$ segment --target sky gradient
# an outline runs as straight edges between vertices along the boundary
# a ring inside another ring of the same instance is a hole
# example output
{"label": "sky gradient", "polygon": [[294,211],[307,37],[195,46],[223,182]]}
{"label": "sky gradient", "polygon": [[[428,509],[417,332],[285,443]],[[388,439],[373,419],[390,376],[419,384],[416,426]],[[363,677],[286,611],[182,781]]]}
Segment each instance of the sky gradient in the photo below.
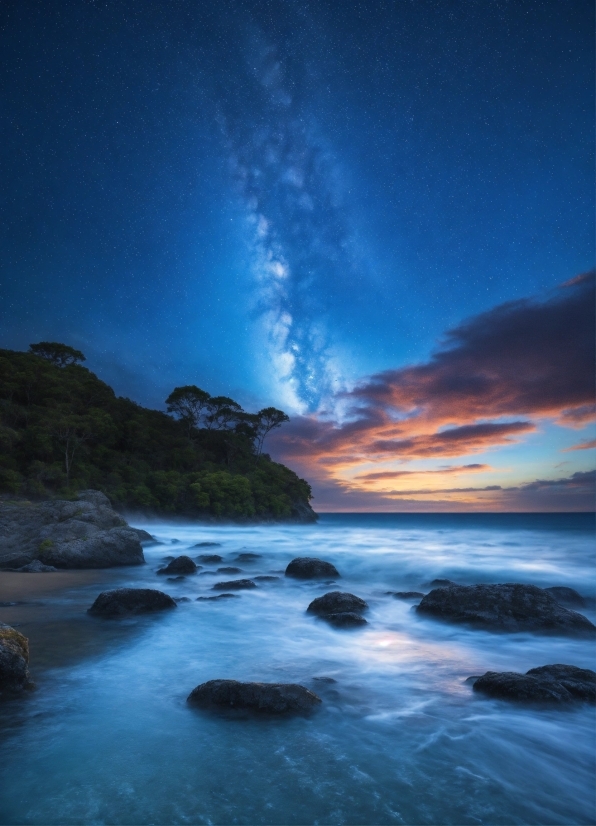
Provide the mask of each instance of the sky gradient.
{"label": "sky gradient", "polygon": [[269,439],[268,450],[313,483],[315,510],[587,510],[594,506],[594,300],[593,185],[593,10],[584,2],[344,2],[179,2],[60,0],[49,3],[23,0],[6,4],[0,14],[1,127],[0,346],[19,350],[40,339],[63,341],[85,352],[88,366],[121,394],[161,410],[172,387],[191,383],[235,398],[251,411],[271,403],[288,411],[293,421]]}

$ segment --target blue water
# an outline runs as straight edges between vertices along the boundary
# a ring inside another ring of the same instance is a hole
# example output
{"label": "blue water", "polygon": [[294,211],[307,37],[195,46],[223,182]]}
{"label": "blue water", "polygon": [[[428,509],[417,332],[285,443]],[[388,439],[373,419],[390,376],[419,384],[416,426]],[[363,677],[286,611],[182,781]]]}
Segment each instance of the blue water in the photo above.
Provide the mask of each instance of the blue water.
{"label": "blue water", "polygon": [[[451,626],[418,617],[411,605],[384,594],[388,590],[428,590],[428,581],[441,576],[463,583],[510,581],[571,586],[593,601],[584,612],[594,622],[596,578],[593,517],[584,515],[326,515],[314,526],[223,527],[157,523],[143,524],[161,543],[145,549],[146,566],[102,572],[100,583],[45,597],[42,604],[0,609],[0,620],[16,623],[31,640],[35,693],[0,707],[0,823],[11,824],[593,824],[596,820],[594,792],[596,726],[593,706],[559,710],[526,708],[475,696],[465,678],[492,670],[518,670],[559,662],[596,668],[596,651],[592,641],[528,634],[497,634]],[[213,678],[299,682],[315,690],[324,701],[319,712],[307,719],[227,719],[187,707],[185,699],[195,685]],[[239,565],[247,576],[276,572],[280,579],[221,602],[197,602],[220,578],[213,565],[177,583],[155,575],[165,556],[219,552],[228,566],[242,550],[263,554],[257,562]],[[123,585],[159,588],[192,600],[160,615],[113,622],[91,618],[84,613],[100,590]],[[339,587],[365,598],[370,606],[368,627],[355,631],[335,630],[304,612],[313,597]],[[336,585],[285,580],[281,571],[297,555],[319,556],[336,564],[342,576]],[[190,549],[198,541],[221,542],[220,548]]]}

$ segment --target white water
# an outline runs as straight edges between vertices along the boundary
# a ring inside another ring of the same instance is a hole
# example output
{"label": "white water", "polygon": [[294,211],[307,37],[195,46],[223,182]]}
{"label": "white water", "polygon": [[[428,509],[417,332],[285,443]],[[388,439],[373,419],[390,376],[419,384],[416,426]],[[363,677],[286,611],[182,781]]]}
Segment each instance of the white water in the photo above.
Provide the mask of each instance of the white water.
{"label": "white water", "polygon": [[[32,671],[39,689],[26,699],[5,703],[0,712],[0,822],[4,824],[345,824],[594,824],[595,708],[586,706],[560,710],[525,708],[475,696],[465,678],[491,670],[518,670],[559,662],[595,668],[593,642],[527,634],[496,635],[419,618],[410,604],[385,595],[386,590],[428,590],[429,579],[444,576],[464,583],[516,581],[570,586],[591,597],[595,587],[594,542],[585,522],[514,518],[414,518],[324,517],[317,526],[249,528],[143,525],[164,543],[144,549],[147,566],[106,571],[101,584],[46,599],[42,605],[1,610],[0,619],[15,622],[44,651],[32,656]],[[322,709],[308,719],[228,719],[187,707],[185,698],[197,684],[215,678],[303,683],[323,697]],[[173,595],[193,598],[172,611],[123,621],[94,620],[84,613],[100,590],[121,585],[160,588]],[[228,601],[196,602],[216,581],[281,571],[297,555],[319,556],[334,563],[343,575],[336,585],[278,579]],[[220,553],[228,566],[240,551],[260,552],[262,560],[242,565],[244,575],[195,575],[177,583],[154,574],[165,555]],[[362,630],[335,630],[304,612],[313,597],[338,587],[367,599],[369,625]],[[188,549],[198,541],[221,541],[221,548]]]}

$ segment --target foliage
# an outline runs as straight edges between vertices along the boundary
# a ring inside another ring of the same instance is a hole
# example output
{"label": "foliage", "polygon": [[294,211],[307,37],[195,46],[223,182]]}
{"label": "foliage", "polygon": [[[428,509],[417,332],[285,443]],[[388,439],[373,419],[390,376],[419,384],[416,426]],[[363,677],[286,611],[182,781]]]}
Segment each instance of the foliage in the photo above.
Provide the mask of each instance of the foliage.
{"label": "foliage", "polygon": [[30,345],[29,350],[32,353],[48,360],[60,367],[62,367],[87,360],[82,352],[67,345],[55,342],[38,342],[40,343]]}
{"label": "foliage", "polygon": [[[32,497],[67,496],[87,487],[103,490],[120,510],[236,519],[291,518],[297,505],[308,503],[311,494],[309,485],[286,467],[271,461],[267,455],[259,455],[266,432],[288,418],[283,412],[270,407],[256,414],[245,413],[237,403],[226,397],[213,397],[193,385],[175,389],[166,401],[169,414],[144,408],[129,399],[116,397],[112,389],[79,363],[32,352],[26,353],[0,349],[0,491]],[[84,354],[76,352],[79,362]]]}

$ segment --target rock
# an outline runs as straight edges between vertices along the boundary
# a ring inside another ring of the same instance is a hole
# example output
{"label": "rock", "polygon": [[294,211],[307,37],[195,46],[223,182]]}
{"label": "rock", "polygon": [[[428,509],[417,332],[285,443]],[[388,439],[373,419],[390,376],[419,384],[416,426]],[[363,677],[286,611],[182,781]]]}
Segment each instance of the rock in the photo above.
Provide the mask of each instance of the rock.
{"label": "rock", "polygon": [[362,626],[368,624],[366,619],[360,615],[354,612],[340,612],[336,613],[326,614],[321,618],[323,619],[335,627],[339,627],[344,628]]}
{"label": "rock", "polygon": [[88,613],[95,616],[111,617],[120,617],[128,615],[152,612],[176,607],[176,602],[168,595],[158,590],[152,589],[119,588],[113,590],[102,592],[88,610]]}
{"label": "rock", "polygon": [[326,594],[313,600],[307,608],[307,612],[323,616],[331,614],[346,613],[358,613],[367,609],[368,605],[364,600],[352,594],[343,592],[334,591]]}
{"label": "rock", "polygon": [[217,569],[216,573],[236,574],[242,572],[242,569],[232,566],[225,566]]}
{"label": "rock", "polygon": [[528,631],[546,633],[595,634],[596,627],[583,615],[560,606],[550,592],[532,585],[508,584],[493,585],[455,586],[437,588],[424,596],[416,610],[422,614],[454,623],[464,623],[492,630],[509,632]]}
{"label": "rock", "polygon": [[277,581],[279,580],[279,576],[267,575],[259,575],[254,577],[255,582],[256,581]]}
{"label": "rock", "polygon": [[216,554],[202,554],[196,557],[197,561],[207,564],[211,564],[218,563],[223,561],[223,559],[220,555]]}
{"label": "rock", "polygon": [[178,581],[182,581],[186,579],[187,578],[183,575],[180,575],[172,577],[167,577],[167,581],[175,582]]}
{"label": "rock", "polygon": [[223,593],[215,596],[203,596],[197,597],[197,601],[217,601],[223,599],[232,598],[236,598],[239,596],[236,594]]}
{"label": "rock", "polygon": [[221,546],[221,543],[217,542],[205,541],[198,543],[191,547],[195,548],[206,547],[210,547]]}
{"label": "rock", "polygon": [[77,501],[53,500],[36,503],[19,500],[0,500],[0,566],[14,569],[24,566],[37,559],[43,564],[61,568],[101,568],[144,563],[143,552],[136,529],[131,529],[117,512],[113,510],[106,496],[98,491],[83,491],[78,494]]}
{"label": "rock", "polygon": [[430,586],[434,588],[443,587],[448,587],[453,586],[458,584],[448,579],[444,579],[438,578],[440,579],[435,579],[430,582]]}
{"label": "rock", "polygon": [[410,591],[404,592],[387,592],[395,597],[393,598],[406,600],[413,599],[418,599],[423,598],[424,594],[420,592]]}
{"label": "rock", "polygon": [[203,708],[245,709],[268,714],[308,713],[320,705],[321,699],[315,694],[299,684],[243,682],[232,680],[211,680],[196,687],[186,700],[189,704]]}
{"label": "rock", "polygon": [[240,562],[252,562],[263,557],[259,554],[250,552],[246,552],[242,553],[236,555],[236,560]]}
{"label": "rock", "polygon": [[129,527],[130,530],[135,532],[140,542],[146,544],[159,544],[157,540],[150,534],[146,531],[142,529],[135,528]]}
{"label": "rock", "polygon": [[525,675],[514,672],[489,672],[477,678],[473,685],[473,690],[496,698],[524,702],[555,703],[567,703],[579,700],[596,703],[596,673],[590,670],[562,664],[556,664],[530,669]]}
{"label": "rock", "polygon": [[296,558],[289,563],[285,571],[285,575],[291,577],[301,579],[308,579],[341,577],[335,566],[328,562],[315,558],[303,557],[301,558]]}
{"label": "rock", "polygon": [[212,590],[240,590],[256,588],[256,584],[251,579],[241,579],[239,580],[218,582],[212,586]]}
{"label": "rock", "polygon": [[184,596],[180,597],[174,597],[174,601],[177,603],[182,603],[189,602],[192,600],[188,597]]}
{"label": "rock", "polygon": [[554,586],[543,589],[550,593],[551,593],[559,604],[566,605],[570,605],[580,607],[584,607],[586,603],[585,599],[575,590],[571,588],[562,586]]}
{"label": "rock", "polygon": [[158,574],[192,574],[197,572],[198,568],[194,561],[189,557],[184,555],[175,558],[164,568],[157,571]]}
{"label": "rock", "polygon": [[325,684],[336,684],[337,680],[334,678],[327,676],[314,676],[316,677],[312,677],[313,681],[319,682]]}
{"label": "rock", "polygon": [[27,638],[15,629],[8,625],[0,622],[0,697],[3,698],[20,692],[31,685],[28,668],[29,656],[29,648]]}
{"label": "rock", "polygon": [[49,565],[45,565],[39,560],[33,560],[33,561],[15,570],[18,572],[36,573],[41,572],[54,572],[58,570],[56,567]]}

